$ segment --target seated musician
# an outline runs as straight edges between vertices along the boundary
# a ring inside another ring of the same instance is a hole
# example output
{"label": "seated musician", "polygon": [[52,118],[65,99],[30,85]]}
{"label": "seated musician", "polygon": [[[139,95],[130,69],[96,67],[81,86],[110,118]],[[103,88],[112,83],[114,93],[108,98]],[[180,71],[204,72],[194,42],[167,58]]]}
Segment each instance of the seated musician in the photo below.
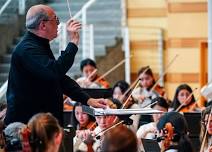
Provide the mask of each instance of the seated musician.
{"label": "seated musician", "polygon": [[[113,98],[118,100],[122,103],[122,107],[124,105],[123,109],[138,109],[139,107],[137,103],[136,104],[132,97],[126,102],[128,103],[124,102],[126,101],[128,97],[131,92],[132,91],[127,89],[129,89],[129,85],[126,81],[122,80],[121,80],[117,82],[116,82],[112,89],[112,94]],[[133,115],[130,117],[133,121],[133,124],[129,126],[132,131],[136,132],[138,128],[139,123],[140,115]],[[129,92],[126,92],[127,91]]]}
{"label": "seated musician", "polygon": [[169,112],[167,113],[166,113],[162,116],[157,125],[157,128],[160,133],[160,137],[157,139],[161,139],[161,151],[164,152],[194,152],[193,147],[190,140],[188,136],[188,130],[187,123],[183,115],[177,112]]}
{"label": "seated musician", "polygon": [[201,120],[201,124],[200,139],[202,147],[203,152],[212,152],[212,113],[210,116],[211,110],[211,108],[212,106],[208,106],[205,110],[202,111]]}
{"label": "seated musician", "polygon": [[98,69],[97,68],[96,63],[92,60],[88,58],[86,59],[82,61],[81,60],[80,68],[83,74],[83,77],[78,78],[76,81],[82,88],[109,88],[109,84],[104,78],[100,79],[97,78],[101,77],[94,71]]}
{"label": "seated musician", "polygon": [[152,99],[158,96],[164,96],[165,94],[165,92],[163,88],[158,85],[151,91],[151,88],[155,85],[155,81],[152,70],[151,70],[148,65],[147,67],[143,67],[139,70],[138,75],[138,76],[140,80],[140,86],[134,90],[132,95],[133,97],[138,103],[140,107],[144,107],[149,104],[151,103],[151,99]]}
{"label": "seated musician", "polygon": [[196,102],[195,101],[194,94],[193,96],[192,90],[190,86],[186,84],[181,84],[181,85],[177,87],[174,97],[171,107],[172,107],[174,111],[183,112],[191,112],[196,110],[197,106]]}
{"label": "seated musician", "polygon": [[103,143],[102,152],[137,152],[137,140],[135,134],[129,129],[123,125],[120,125],[116,127],[107,132],[104,137]]}
{"label": "seated musician", "polygon": [[[76,132],[76,136],[74,139],[74,147],[75,151],[79,150],[88,152],[87,151],[92,148],[95,152],[97,151],[97,152],[101,151],[101,149],[102,137],[104,136],[104,132],[102,131],[112,126],[115,122],[116,116],[112,115],[108,116],[96,116],[96,122],[98,126],[93,130],[95,131],[87,130],[79,130]],[[107,104],[109,108],[115,109],[118,107],[110,100],[109,99]],[[100,137],[97,139],[95,139],[95,136]],[[85,142],[79,142],[77,141],[81,141],[80,140]],[[92,146],[91,144],[92,142]]]}
{"label": "seated musician", "polygon": [[94,130],[96,126],[95,123],[95,118],[91,116],[84,112],[83,112],[82,108],[82,104],[80,102],[76,102],[73,109],[72,113],[71,124],[74,128],[76,130],[83,130],[87,129]]}
{"label": "seated musician", "polygon": [[[138,139],[144,138],[147,139],[154,139],[156,134],[155,133],[157,132],[157,128],[156,126],[158,122],[163,114],[163,113],[159,114],[153,114],[152,116],[153,120],[154,121],[147,124],[143,124],[145,125],[140,126],[136,134]],[[161,110],[159,111],[167,112],[169,106],[167,102],[164,98],[160,97],[153,98],[152,103],[156,102],[150,107],[156,110]]]}

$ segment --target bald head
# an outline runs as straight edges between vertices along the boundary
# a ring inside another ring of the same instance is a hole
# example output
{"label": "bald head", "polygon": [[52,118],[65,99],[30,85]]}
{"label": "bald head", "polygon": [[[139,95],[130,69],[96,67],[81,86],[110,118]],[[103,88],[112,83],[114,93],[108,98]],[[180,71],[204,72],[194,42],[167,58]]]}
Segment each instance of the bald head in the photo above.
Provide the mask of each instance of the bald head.
{"label": "bald head", "polygon": [[44,20],[48,20],[50,15],[50,14],[54,13],[53,9],[51,7],[44,5],[34,5],[36,6],[32,6],[28,11],[26,17],[26,28],[29,30],[34,30],[38,29],[38,27],[41,21]]}

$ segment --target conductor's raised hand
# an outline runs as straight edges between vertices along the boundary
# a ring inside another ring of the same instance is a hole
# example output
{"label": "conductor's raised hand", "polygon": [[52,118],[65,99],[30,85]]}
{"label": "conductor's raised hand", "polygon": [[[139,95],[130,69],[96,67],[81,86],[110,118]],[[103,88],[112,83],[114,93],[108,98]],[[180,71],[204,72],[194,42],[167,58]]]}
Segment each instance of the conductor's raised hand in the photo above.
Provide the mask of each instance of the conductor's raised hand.
{"label": "conductor's raised hand", "polygon": [[73,43],[77,45],[79,44],[79,38],[80,40],[79,33],[79,32],[81,28],[81,23],[75,20],[69,20],[67,23],[67,29],[69,36],[70,41]]}
{"label": "conductor's raised hand", "polygon": [[87,104],[95,108],[104,108],[104,110],[107,106],[107,100],[106,100],[102,98],[97,99],[91,98],[87,101]]}

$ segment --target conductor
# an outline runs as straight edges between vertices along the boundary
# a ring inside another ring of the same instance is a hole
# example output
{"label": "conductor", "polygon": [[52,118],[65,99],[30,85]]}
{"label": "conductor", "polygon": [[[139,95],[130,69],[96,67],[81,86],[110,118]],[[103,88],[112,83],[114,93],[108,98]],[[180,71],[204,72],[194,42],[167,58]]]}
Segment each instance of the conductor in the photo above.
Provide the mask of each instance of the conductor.
{"label": "conductor", "polygon": [[63,54],[56,60],[50,48],[49,42],[57,37],[57,29],[60,22],[54,11],[51,7],[44,5],[34,5],[28,11],[26,17],[26,25],[27,31],[21,41],[17,45],[13,51],[9,75],[7,93],[7,109],[5,123],[7,125],[13,122],[20,122],[27,123],[30,118],[35,114],[41,112],[51,112],[58,120],[62,126],[63,120],[63,93],[76,101],[96,107],[105,108],[105,99],[97,99],[91,98],[84,92],[82,90],[76,82],[66,75],[66,73],[71,67],[74,61],[75,56],[78,50],[79,36],[79,31],[82,25],[78,22],[70,19],[67,24],[67,29],[70,41],[67,46]]}

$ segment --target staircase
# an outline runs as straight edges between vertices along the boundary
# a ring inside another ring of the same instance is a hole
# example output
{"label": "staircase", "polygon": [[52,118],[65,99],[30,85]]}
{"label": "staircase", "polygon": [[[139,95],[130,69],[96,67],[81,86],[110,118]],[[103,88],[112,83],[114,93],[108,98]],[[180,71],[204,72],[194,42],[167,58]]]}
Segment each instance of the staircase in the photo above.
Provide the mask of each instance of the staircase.
{"label": "staircase", "polygon": [[[94,44],[95,54],[98,58],[106,55],[106,46],[110,46],[115,44],[115,37],[121,37],[121,0],[97,0],[88,10],[87,15],[87,24],[94,24]],[[24,33],[24,20],[23,22],[25,16],[22,16],[22,23],[17,24],[21,17],[17,15],[18,10],[16,5],[18,5],[17,0],[13,0],[5,12],[0,18],[0,30],[1,34],[7,37],[8,45],[3,45],[7,47],[2,48],[0,42],[0,86],[8,79],[8,75],[10,66],[11,54],[16,44],[20,41],[21,37]],[[48,5],[55,9],[56,13],[60,19],[61,22],[66,22],[69,18],[68,8],[66,1],[54,0],[50,0],[52,1]],[[79,50],[76,56],[73,66],[67,74],[73,78],[75,78],[81,74],[80,69],[80,62],[82,59],[82,44],[79,45]],[[88,0],[71,0],[70,7],[71,7],[72,15],[76,14]],[[58,47],[58,43],[54,42],[50,44],[55,56],[58,56],[59,49]],[[6,0],[0,0],[0,6],[2,6]],[[39,1],[33,0],[29,0],[33,3],[35,3]],[[17,37],[14,39],[10,38],[12,37]],[[12,26],[15,28],[8,28]],[[3,30],[2,27],[6,27]]]}
{"label": "staircase", "polygon": [[[115,40],[116,37],[121,37],[121,20],[122,16],[121,5],[121,0],[97,0],[88,8],[87,13],[87,24],[93,24],[94,30],[94,48],[95,56],[97,57],[106,55],[106,46],[110,46],[114,45],[116,41]],[[49,4],[56,12],[57,16],[59,17],[61,22],[65,22],[70,18],[69,16],[68,7],[66,1],[52,0],[53,2]],[[82,46],[80,43],[79,48],[79,50],[77,54],[73,65],[71,69],[69,70],[68,75],[72,77],[73,78],[75,78],[81,74],[80,69],[80,62],[82,59]],[[72,0],[70,1],[70,5],[72,16],[73,16],[77,13],[88,0]],[[59,49],[57,44],[52,42],[51,47],[54,53],[57,54]]]}

